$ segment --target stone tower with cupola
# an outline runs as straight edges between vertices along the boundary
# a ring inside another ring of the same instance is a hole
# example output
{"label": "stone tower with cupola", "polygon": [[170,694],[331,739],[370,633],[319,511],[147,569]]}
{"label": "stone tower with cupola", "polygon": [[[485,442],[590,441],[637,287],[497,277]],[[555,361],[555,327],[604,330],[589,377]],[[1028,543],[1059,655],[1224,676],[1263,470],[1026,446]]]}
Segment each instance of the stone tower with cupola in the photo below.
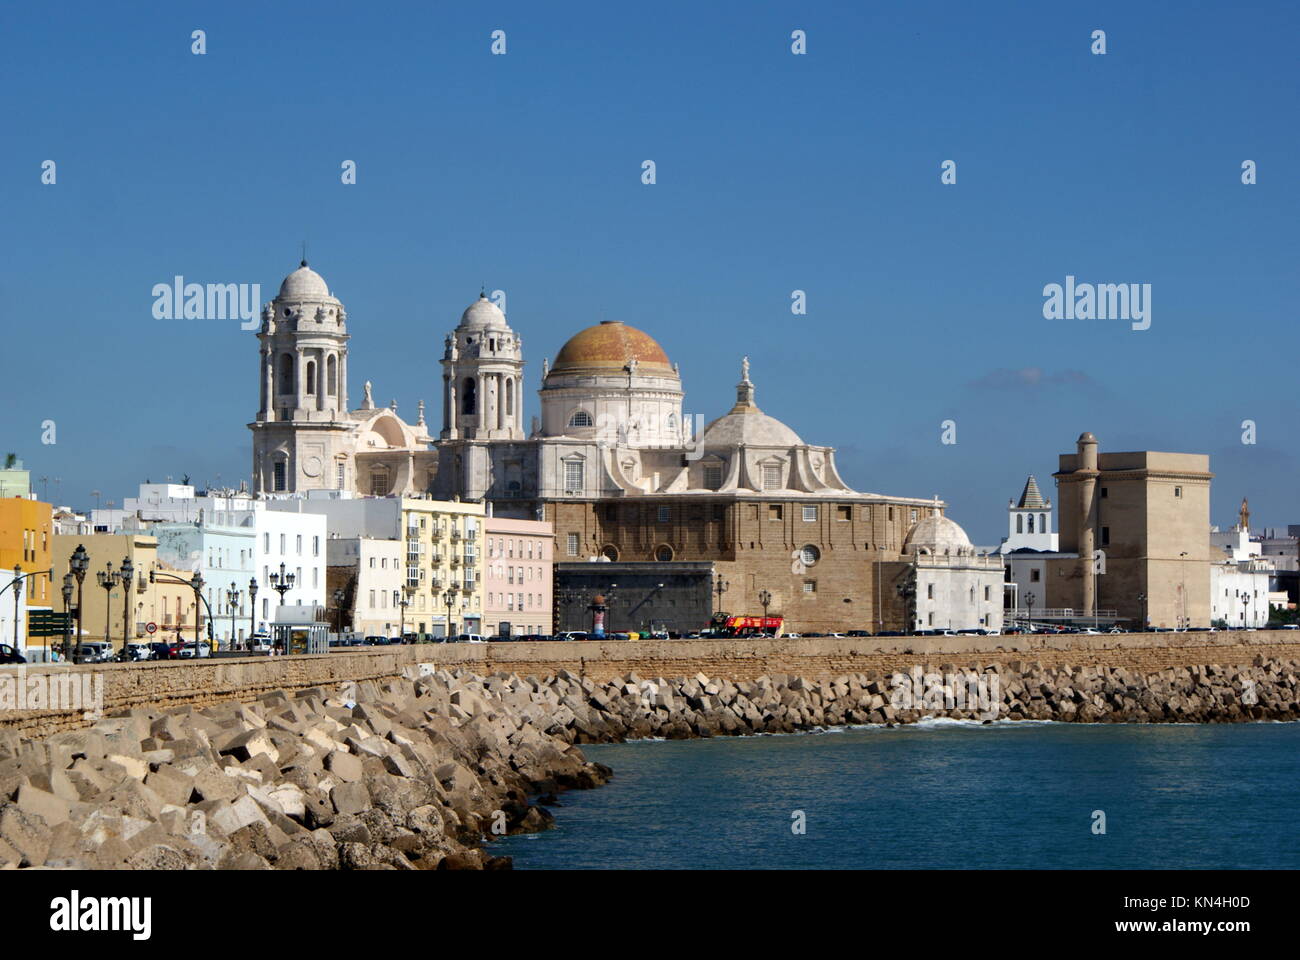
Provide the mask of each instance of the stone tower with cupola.
{"label": "stone tower with cupola", "polygon": [[446,338],[443,359],[443,419],[440,437],[444,440],[492,440],[517,441],[524,440],[522,392],[524,365],[521,340],[509,326],[502,311],[484,294],[464,311],[457,327]]}
{"label": "stone tower with cupola", "polygon": [[1026,548],[1035,550],[1055,552],[1058,548],[1058,535],[1053,529],[1053,510],[1051,500],[1043,497],[1034,476],[1029,475],[1018,500],[1008,501],[1008,537],[1003,541],[1002,552]]}
{"label": "stone tower with cupola", "polygon": [[264,307],[260,332],[260,402],[255,422],[248,424],[254,435],[253,456],[254,493],[259,494],[293,493],[308,489],[339,489],[350,485],[345,463],[340,471],[352,425],[348,422],[346,313],[340,301],[331,294],[325,280],[304,262],[282,281],[278,296]]}

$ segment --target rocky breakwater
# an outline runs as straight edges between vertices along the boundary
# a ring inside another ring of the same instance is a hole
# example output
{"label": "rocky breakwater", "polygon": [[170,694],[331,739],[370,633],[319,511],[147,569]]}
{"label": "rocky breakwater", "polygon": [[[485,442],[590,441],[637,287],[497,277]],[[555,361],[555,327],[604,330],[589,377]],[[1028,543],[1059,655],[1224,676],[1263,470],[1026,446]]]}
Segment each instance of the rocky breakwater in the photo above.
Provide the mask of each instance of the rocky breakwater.
{"label": "rocky breakwater", "polygon": [[229,702],[200,709],[132,710],[82,728],[31,741],[0,730],[0,868],[41,866],[73,868],[412,869],[505,867],[510,861],[486,854],[481,842],[485,835],[543,829],[553,818],[527,797],[602,784],[610,771],[585,760],[569,741],[543,732],[520,707],[536,703],[536,690],[524,682],[438,672],[387,683],[267,694],[250,703]]}
{"label": "rocky breakwater", "polygon": [[813,682],[798,676],[776,675],[738,683],[706,677],[645,679],[633,674],[603,685],[562,671],[542,685],[533,680],[540,703],[530,706],[530,719],[548,732],[577,744],[655,737],[674,739],[734,735],[788,733],[839,725],[904,724],[935,716],[972,720],[1043,720],[1089,722],[1243,722],[1255,720],[1300,720],[1300,661],[1259,659],[1252,666],[1230,667],[1214,665],[1171,668],[1152,673],[1129,668],[1052,666],[1022,661],[964,668],[948,663],[935,668],[919,666],[893,673],[858,673]]}

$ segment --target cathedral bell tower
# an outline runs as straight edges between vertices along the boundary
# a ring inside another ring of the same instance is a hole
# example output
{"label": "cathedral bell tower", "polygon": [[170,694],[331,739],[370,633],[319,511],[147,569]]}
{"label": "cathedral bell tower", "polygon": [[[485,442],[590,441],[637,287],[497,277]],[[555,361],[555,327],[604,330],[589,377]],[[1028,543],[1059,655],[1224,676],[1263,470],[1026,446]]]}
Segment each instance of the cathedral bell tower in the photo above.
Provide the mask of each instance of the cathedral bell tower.
{"label": "cathedral bell tower", "polygon": [[523,359],[521,341],[507,323],[504,313],[483,293],[463,314],[457,327],[446,339],[443,359],[443,421],[440,436],[442,440],[523,440],[522,393]]}
{"label": "cathedral bell tower", "polygon": [[253,475],[255,494],[291,493],[309,489],[343,488],[346,479],[338,475],[342,440],[347,434],[347,350],[346,313],[340,301],[331,295],[324,279],[304,261],[283,280],[278,296],[264,307],[258,338],[260,342],[260,402],[256,420],[248,426],[254,432]]}

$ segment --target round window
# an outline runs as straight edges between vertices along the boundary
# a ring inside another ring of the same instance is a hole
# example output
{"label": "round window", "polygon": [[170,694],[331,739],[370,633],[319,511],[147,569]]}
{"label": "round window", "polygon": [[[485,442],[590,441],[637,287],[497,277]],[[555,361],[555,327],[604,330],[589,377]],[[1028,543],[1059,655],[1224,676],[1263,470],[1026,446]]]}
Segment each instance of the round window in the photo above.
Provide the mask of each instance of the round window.
{"label": "round window", "polygon": [[810,567],[816,564],[820,558],[820,553],[817,547],[810,544],[805,546],[800,550],[801,559],[804,565]]}
{"label": "round window", "polygon": [[667,545],[660,545],[655,552],[655,559],[660,562],[668,562],[673,560],[674,553],[671,547]]}

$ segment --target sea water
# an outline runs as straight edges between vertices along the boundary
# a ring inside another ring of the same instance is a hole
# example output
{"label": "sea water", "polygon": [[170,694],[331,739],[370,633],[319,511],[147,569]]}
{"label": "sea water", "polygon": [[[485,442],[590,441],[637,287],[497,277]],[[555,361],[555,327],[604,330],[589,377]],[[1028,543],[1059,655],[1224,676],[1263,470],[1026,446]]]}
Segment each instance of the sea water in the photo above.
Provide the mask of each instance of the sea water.
{"label": "sea water", "polygon": [[615,776],[604,788],[561,793],[552,831],[504,838],[489,845],[493,854],[513,856],[516,869],[1013,868],[1300,868],[1300,723],[1119,725],[1007,721],[990,724],[937,719],[895,728],[860,727],[797,735],[640,742],[582,747],[585,755],[614,769]]}

